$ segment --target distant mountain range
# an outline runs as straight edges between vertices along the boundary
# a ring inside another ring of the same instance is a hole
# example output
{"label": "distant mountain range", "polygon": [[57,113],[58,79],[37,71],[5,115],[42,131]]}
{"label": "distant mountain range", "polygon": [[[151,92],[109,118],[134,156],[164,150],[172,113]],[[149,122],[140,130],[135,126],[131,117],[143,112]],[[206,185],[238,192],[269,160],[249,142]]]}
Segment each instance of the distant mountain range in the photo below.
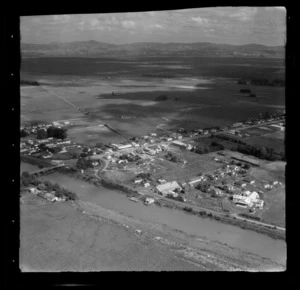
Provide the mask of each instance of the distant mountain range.
{"label": "distant mountain range", "polygon": [[284,46],[267,46],[256,44],[239,45],[219,44],[205,42],[189,43],[166,43],[146,42],[118,45],[100,42],[92,40],[90,41],[63,43],[55,42],[47,44],[39,44],[21,43],[21,51],[23,57],[52,57],[59,56],[82,57],[113,57],[136,56],[191,56],[214,57],[254,57],[277,58],[285,58],[285,50]]}

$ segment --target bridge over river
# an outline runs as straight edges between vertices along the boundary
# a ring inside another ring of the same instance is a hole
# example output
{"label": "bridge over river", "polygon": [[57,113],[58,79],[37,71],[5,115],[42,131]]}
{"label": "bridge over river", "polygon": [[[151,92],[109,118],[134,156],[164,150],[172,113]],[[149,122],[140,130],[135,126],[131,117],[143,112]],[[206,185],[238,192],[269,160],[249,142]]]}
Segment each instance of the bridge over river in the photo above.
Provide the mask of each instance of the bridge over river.
{"label": "bridge over river", "polygon": [[54,171],[58,168],[64,167],[65,165],[63,164],[59,164],[59,165],[48,167],[41,169],[30,172],[30,175],[38,175],[46,173],[50,173]]}

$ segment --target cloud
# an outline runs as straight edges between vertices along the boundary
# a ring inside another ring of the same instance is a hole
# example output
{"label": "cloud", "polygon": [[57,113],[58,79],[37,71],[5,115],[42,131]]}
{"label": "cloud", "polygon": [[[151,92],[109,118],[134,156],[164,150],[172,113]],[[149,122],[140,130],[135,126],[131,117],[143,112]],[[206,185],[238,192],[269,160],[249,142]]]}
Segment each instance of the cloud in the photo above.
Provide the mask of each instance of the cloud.
{"label": "cloud", "polygon": [[121,22],[121,23],[124,28],[129,28],[127,29],[133,28],[137,25],[136,24],[134,21],[130,20],[125,20]]}
{"label": "cloud", "polygon": [[163,29],[164,27],[162,25],[158,24],[157,24],[150,25],[150,28],[159,29]]}
{"label": "cloud", "polygon": [[95,27],[99,25],[100,23],[98,19],[96,18],[92,18],[94,19],[90,19],[89,24],[93,27]]}
{"label": "cloud", "polygon": [[265,9],[269,11],[276,10],[277,10],[281,11],[286,12],[286,8],[282,6],[277,6],[279,7],[275,6],[277,7],[266,7]]}
{"label": "cloud", "polygon": [[69,22],[69,20],[72,18],[68,15],[54,15],[53,18],[53,22],[57,23],[58,24],[63,24]]}
{"label": "cloud", "polygon": [[197,23],[200,24],[208,24],[209,22],[209,20],[205,18],[201,17],[192,17],[191,19]]}
{"label": "cloud", "polygon": [[240,10],[234,13],[230,14],[229,13],[229,17],[238,19],[239,20],[244,21],[248,21],[253,19],[257,12],[257,8],[252,7],[250,8],[246,7],[248,8],[244,8],[238,9]]}

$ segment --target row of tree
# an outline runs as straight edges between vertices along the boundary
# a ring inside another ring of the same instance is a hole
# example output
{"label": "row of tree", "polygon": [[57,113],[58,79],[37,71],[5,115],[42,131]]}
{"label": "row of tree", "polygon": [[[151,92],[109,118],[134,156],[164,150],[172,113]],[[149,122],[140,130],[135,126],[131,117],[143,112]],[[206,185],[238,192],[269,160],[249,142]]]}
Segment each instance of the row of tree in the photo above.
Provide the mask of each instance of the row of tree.
{"label": "row of tree", "polygon": [[40,84],[36,81],[21,80],[20,79],[20,84],[23,85],[24,85],[39,86]]}
{"label": "row of tree", "polygon": [[66,139],[67,137],[67,129],[63,128],[53,127],[55,126],[51,126],[46,129],[48,130],[43,129],[39,129],[37,132],[37,139],[44,139],[52,137],[54,138],[61,139]]}
{"label": "row of tree", "polygon": [[237,148],[232,148],[232,150],[235,150],[241,153],[250,155],[254,156],[258,158],[267,160],[272,161],[280,160],[284,161],[285,159],[285,154],[281,153],[282,154],[278,154],[274,153],[274,149],[269,147],[263,147],[255,145],[251,145],[247,144],[248,145],[238,145]]}
{"label": "row of tree", "polygon": [[[270,81],[266,79],[260,79],[254,78],[256,79],[251,79],[250,83],[254,85],[274,86],[285,86],[285,80],[279,79],[275,79],[272,81]],[[244,85],[248,84],[246,80],[239,80],[238,79],[237,84]]]}
{"label": "row of tree", "polygon": [[191,151],[196,153],[199,154],[206,154],[212,152],[223,150],[225,149],[224,145],[215,141],[212,141],[209,147],[207,146],[203,147],[199,147],[199,146],[192,149]]}

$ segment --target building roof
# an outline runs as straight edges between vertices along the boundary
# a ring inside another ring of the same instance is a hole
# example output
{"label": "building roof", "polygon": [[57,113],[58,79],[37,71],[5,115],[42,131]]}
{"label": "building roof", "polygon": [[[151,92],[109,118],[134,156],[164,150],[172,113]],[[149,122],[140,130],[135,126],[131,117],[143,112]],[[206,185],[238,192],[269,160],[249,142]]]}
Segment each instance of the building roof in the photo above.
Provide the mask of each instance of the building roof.
{"label": "building roof", "polygon": [[183,146],[185,147],[188,146],[184,143],[180,141],[178,141],[176,140],[171,143],[179,146]]}
{"label": "building roof", "polygon": [[169,182],[162,184],[156,186],[158,187],[156,187],[158,190],[163,192],[166,191],[174,190],[176,188],[180,188],[179,184],[175,181],[171,181],[173,182]]}

